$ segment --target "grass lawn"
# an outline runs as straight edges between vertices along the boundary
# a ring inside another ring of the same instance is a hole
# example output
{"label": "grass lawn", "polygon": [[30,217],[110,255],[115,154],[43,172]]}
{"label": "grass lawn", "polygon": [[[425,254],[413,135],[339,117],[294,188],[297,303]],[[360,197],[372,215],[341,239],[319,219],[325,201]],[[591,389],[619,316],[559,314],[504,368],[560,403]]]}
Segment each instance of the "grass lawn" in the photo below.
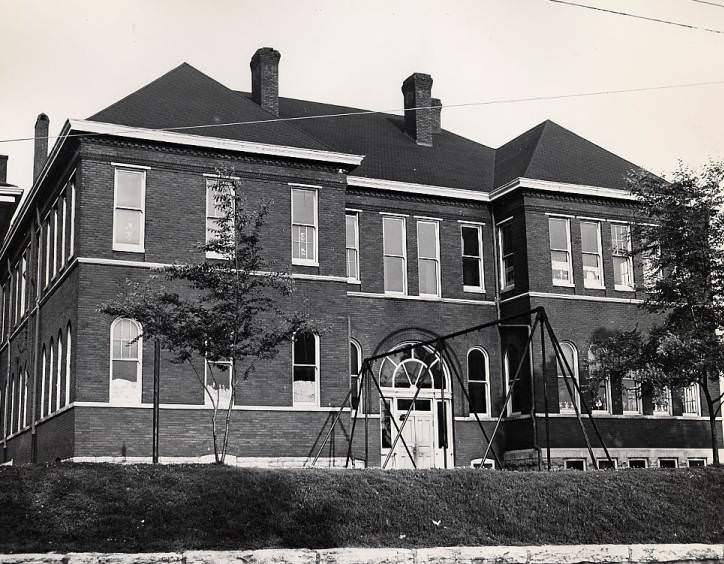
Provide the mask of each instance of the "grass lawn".
{"label": "grass lawn", "polygon": [[527,473],[462,469],[448,471],[312,470],[251,470],[202,465],[155,466],[145,465],[60,464],[48,466],[0,467],[0,553],[62,551],[158,551],[192,549],[242,549],[276,547],[395,546],[403,547],[452,545],[695,542],[724,542],[724,469],[707,468],[668,470],[657,469],[596,472]]}

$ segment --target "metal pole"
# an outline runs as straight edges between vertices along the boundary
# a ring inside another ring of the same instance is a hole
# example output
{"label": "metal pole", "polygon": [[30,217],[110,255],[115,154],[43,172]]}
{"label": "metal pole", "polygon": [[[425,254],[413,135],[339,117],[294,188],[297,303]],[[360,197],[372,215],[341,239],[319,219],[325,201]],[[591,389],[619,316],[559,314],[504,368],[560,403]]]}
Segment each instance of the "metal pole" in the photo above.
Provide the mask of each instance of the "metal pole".
{"label": "metal pole", "polygon": [[[415,393],[411,402],[410,406],[407,411],[398,432],[393,442],[386,458],[382,466],[382,469],[385,469],[387,464],[393,453],[396,445],[399,439],[401,438],[403,429],[404,429],[415,404],[415,402],[422,388],[418,387],[417,391]],[[415,463],[414,458],[412,461],[414,466]]]}
{"label": "metal pole", "polygon": [[[495,426],[491,437],[491,441],[495,436],[505,413],[508,404],[512,397],[512,394],[518,381],[520,372],[524,363],[528,356],[531,341],[534,333],[539,323],[540,317],[540,313],[537,313],[534,324],[530,332],[524,349],[524,353],[518,364],[513,380],[510,384],[506,398]],[[483,466],[490,450],[491,442],[486,450],[482,460]]]}
{"label": "metal pole", "polygon": [[[447,413],[446,409],[445,390],[445,385],[446,377],[441,352],[438,350],[439,360],[442,374],[441,385],[441,400],[443,433],[443,444],[444,468],[447,469],[448,465],[447,461],[448,445]],[[442,348],[442,343],[439,341],[438,349]],[[432,415],[433,417],[437,417],[437,410]],[[438,438],[441,436],[438,430]],[[434,389],[434,380],[433,383],[433,391]],[[431,381],[432,379],[432,373],[431,375]]]}
{"label": "metal pole", "polygon": [[159,462],[159,426],[160,404],[160,343],[157,337],[154,341],[153,383],[153,451],[152,456],[154,465]]}
{"label": "metal pole", "polygon": [[541,326],[540,334],[541,338],[541,369],[543,380],[543,390],[544,398],[545,420],[546,448],[547,464],[547,470],[551,471],[551,457],[550,438],[549,415],[548,382],[546,371],[546,360],[545,332]]}
{"label": "metal pole", "polygon": [[320,446],[311,464],[311,467],[315,465],[318,459],[337,423],[340,418],[351,395],[352,392],[350,388],[347,394],[333,421],[331,426]]}
{"label": "metal pole", "polygon": [[[539,472],[541,469],[541,453],[538,441],[536,413],[536,398],[535,389],[534,366],[533,362],[534,358],[532,349],[533,345],[532,339],[533,335],[531,330],[531,340],[529,346],[530,380],[531,419],[532,423],[533,447],[536,453],[537,459],[537,467]],[[542,333],[542,326],[538,328]]]}
{"label": "metal pole", "polygon": [[361,395],[364,389],[364,400],[363,407],[364,413],[365,431],[364,429],[365,442],[364,457],[365,463],[364,467],[368,469],[369,463],[369,418],[371,406],[370,401],[370,394],[369,379],[363,377],[360,383],[360,393]]}

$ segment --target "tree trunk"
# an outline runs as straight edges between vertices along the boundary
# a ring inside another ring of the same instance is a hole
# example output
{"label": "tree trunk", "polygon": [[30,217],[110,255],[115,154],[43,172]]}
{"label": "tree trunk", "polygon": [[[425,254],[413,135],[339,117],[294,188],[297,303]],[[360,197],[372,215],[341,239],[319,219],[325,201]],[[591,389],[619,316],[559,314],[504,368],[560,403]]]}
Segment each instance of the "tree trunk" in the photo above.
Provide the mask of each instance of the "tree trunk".
{"label": "tree trunk", "polygon": [[710,433],[713,464],[717,466],[720,464],[717,440],[717,427],[716,412],[713,398],[712,397],[707,385],[707,379],[705,379],[703,385],[700,381],[700,385],[703,389],[708,411],[710,427]]}

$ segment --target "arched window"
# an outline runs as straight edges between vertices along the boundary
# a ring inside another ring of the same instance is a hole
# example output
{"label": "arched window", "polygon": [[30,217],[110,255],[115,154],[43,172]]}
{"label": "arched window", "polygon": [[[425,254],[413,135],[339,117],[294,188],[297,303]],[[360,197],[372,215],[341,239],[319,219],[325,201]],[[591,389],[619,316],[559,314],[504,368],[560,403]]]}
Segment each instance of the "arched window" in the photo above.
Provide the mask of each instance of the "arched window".
{"label": "arched window", "polygon": [[293,406],[318,406],[319,398],[319,337],[312,333],[296,334],[293,340]]}
{"label": "arched window", "polygon": [[[512,382],[515,377],[520,361],[520,355],[516,347],[510,346],[506,351],[504,357],[504,365],[506,388],[506,397]],[[523,365],[518,375],[518,381],[513,391],[512,396],[507,405],[507,415],[521,414],[523,405],[522,398],[522,388],[521,383],[524,376],[525,367]]]}
{"label": "arched window", "polygon": [[29,390],[29,382],[28,373],[25,369],[22,374],[23,385],[22,390],[23,395],[22,400],[22,428],[25,428],[28,424]]}
{"label": "arched window", "polygon": [[114,405],[137,405],[141,403],[142,350],[141,325],[133,319],[117,318],[111,326],[111,363],[110,386],[110,402]]}
{"label": "arched window", "polygon": [[[566,383],[564,376],[570,376],[570,373],[561,365],[561,361],[556,359],[557,372],[558,390],[559,413],[575,413],[578,406],[579,408],[579,397],[573,382]],[[576,347],[572,343],[564,341],[560,343],[564,358],[570,367],[576,382],[579,382],[578,363],[578,356]],[[568,386],[570,386],[571,392],[569,392]]]}
{"label": "arched window", "polygon": [[9,419],[9,423],[10,435],[15,429],[15,423],[16,401],[16,388],[15,375],[11,373],[10,378],[10,398]]}
{"label": "arched window", "polygon": [[70,404],[70,397],[71,375],[71,345],[72,341],[71,328],[70,322],[67,326],[66,337],[66,351],[65,374],[65,403],[66,405]]}
{"label": "arched window", "polygon": [[46,348],[44,344],[42,348],[41,359],[41,398],[40,415],[42,419],[47,413],[47,377],[47,365]]}
{"label": "arched window", "polygon": [[467,362],[468,376],[469,412],[478,414],[490,415],[489,363],[489,359],[485,350],[479,347],[475,347],[468,352]]}
{"label": "arched window", "polygon": [[[598,388],[592,399],[592,411],[602,413],[610,413],[611,397],[610,380],[607,378],[600,381]],[[588,367],[589,375],[595,374],[600,368],[600,364],[593,352],[592,348],[589,347],[588,354]]]}
{"label": "arched window", "polygon": [[59,330],[57,344],[57,372],[56,379],[57,383],[56,388],[56,409],[60,409],[63,405],[64,395],[63,389],[64,385],[63,365],[64,365],[63,347],[62,336],[62,331]]}
{"label": "arched window", "polygon": [[54,366],[55,352],[53,339],[51,338],[49,345],[49,363],[48,378],[49,382],[48,389],[48,414],[53,413],[57,407],[54,403],[55,394],[54,391],[57,384],[55,377]]}
{"label": "arched window", "polygon": [[352,391],[351,402],[353,408],[357,407],[360,399],[363,392],[360,388],[361,364],[362,360],[361,347],[356,341],[352,340],[350,342],[350,386]]}

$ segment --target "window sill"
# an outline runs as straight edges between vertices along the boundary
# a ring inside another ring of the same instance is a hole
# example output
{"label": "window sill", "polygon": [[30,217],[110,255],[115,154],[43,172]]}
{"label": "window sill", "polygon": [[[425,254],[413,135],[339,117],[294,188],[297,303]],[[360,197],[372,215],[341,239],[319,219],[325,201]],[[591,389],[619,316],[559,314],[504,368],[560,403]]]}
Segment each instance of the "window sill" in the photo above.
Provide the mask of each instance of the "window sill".
{"label": "window sill", "polygon": [[500,289],[501,293],[503,293],[511,291],[515,289],[515,285],[508,285]]}
{"label": "window sill", "polygon": [[484,287],[469,286],[463,286],[463,292],[468,293],[485,294],[486,292]]}
{"label": "window sill", "polygon": [[440,300],[441,300],[441,296],[436,294],[435,295],[431,294],[418,293],[418,297],[425,300],[435,301]]}
{"label": "window sill", "polygon": [[145,248],[137,246],[133,246],[129,245],[128,246],[124,245],[116,244],[118,245],[113,245],[112,250],[122,252],[141,253],[145,253]]}
{"label": "window sill", "polygon": [[350,284],[360,285],[361,284],[361,280],[359,279],[351,278],[347,278],[347,283]]}
{"label": "window sill", "polygon": [[624,411],[623,410],[622,415],[627,416],[640,416],[644,414],[640,411]]}
{"label": "window sill", "polygon": [[402,292],[384,291],[384,295],[386,296],[395,297],[406,297],[409,295],[405,292]]}
{"label": "window sill", "polygon": [[296,266],[320,267],[318,261],[307,260],[299,259],[292,259],[292,266]]}
{"label": "window sill", "polygon": [[575,284],[561,281],[553,281],[552,283],[554,287],[562,287],[575,288]]}
{"label": "window sill", "polygon": [[616,291],[629,292],[635,292],[634,288],[629,286],[615,285],[614,288]]}
{"label": "window sill", "polygon": [[605,290],[606,288],[605,286],[589,285],[585,285],[584,283],[584,287],[585,289],[598,290]]}

